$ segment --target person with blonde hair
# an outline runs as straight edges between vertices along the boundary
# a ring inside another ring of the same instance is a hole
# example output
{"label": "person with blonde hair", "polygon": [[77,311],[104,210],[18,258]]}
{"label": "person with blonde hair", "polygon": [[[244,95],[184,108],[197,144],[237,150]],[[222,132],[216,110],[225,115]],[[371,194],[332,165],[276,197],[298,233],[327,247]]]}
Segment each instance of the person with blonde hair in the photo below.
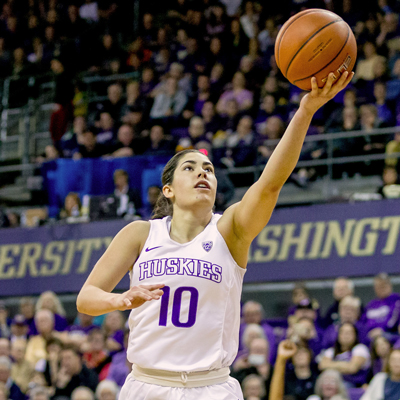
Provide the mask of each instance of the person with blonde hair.
{"label": "person with blonde hair", "polygon": [[327,369],[321,373],[316,382],[315,387],[315,394],[307,398],[307,400],[349,400],[348,392],[346,388],[341,374],[336,370],[331,369]]}
{"label": "person with blonde hair", "polygon": [[251,374],[246,377],[243,381],[241,387],[242,385],[243,394],[246,399],[254,398],[255,399],[263,399],[266,394],[265,383],[264,379],[260,376],[256,374]]}
{"label": "person with blonde hair", "polygon": [[95,394],[97,400],[117,400],[118,398],[119,392],[119,388],[117,384],[113,381],[107,379],[102,381],[98,384]]}
{"label": "person with blonde hair", "polygon": [[54,319],[55,323],[54,329],[59,332],[63,331],[68,327],[68,323],[66,317],[65,319],[66,314],[65,310],[58,296],[53,291],[49,290],[42,293],[39,297],[36,304],[36,312],[43,309],[47,309],[51,311],[54,315]]}

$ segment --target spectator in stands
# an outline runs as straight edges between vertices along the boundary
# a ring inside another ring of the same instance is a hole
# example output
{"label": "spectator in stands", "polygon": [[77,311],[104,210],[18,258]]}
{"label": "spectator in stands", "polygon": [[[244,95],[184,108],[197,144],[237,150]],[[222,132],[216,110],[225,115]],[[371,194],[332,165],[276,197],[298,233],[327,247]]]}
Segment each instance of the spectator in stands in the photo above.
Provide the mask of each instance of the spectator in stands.
{"label": "spectator in stands", "polygon": [[363,44],[363,53],[358,61],[354,77],[356,81],[360,80],[371,81],[374,79],[374,65],[381,59],[385,58],[377,54],[376,47],[374,43],[368,41]]}
{"label": "spectator in stands", "polygon": [[63,396],[70,397],[74,389],[80,386],[84,386],[89,388],[94,392],[98,383],[98,377],[95,372],[87,368],[82,362],[81,356],[74,346],[67,346],[61,352],[61,368],[58,373],[55,392],[54,396],[55,398]]}
{"label": "spectator in stands", "polygon": [[147,116],[149,111],[149,107],[147,99],[142,95],[140,83],[137,81],[132,81],[127,83],[126,90],[126,101],[121,110],[121,117],[123,118],[127,113],[133,109],[137,109],[142,111]]}
{"label": "spectator in stands", "polygon": [[[259,375],[263,378],[265,383],[270,377],[271,367],[269,360],[269,348],[268,341],[264,338],[254,338],[250,343],[248,356],[242,359],[240,363],[241,364],[237,363],[236,370],[232,375],[241,383],[248,375],[255,374]],[[268,389],[268,384],[266,383],[266,389]]]}
{"label": "spectator in stands", "polygon": [[245,344],[244,337],[245,337],[244,333],[247,327],[251,324],[257,324],[263,329],[265,336],[269,342],[269,346],[270,362],[273,363],[276,355],[276,350],[275,337],[273,332],[273,328],[264,320],[264,310],[261,304],[255,301],[249,300],[243,305],[242,312],[243,321],[240,327],[239,340],[239,349],[243,349],[245,345],[248,349],[249,343]]}
{"label": "spectator in stands", "polygon": [[357,297],[351,295],[347,295],[339,302],[338,315],[337,319],[330,325],[326,329],[323,336],[323,348],[325,349],[334,346],[338,333],[339,328],[342,324],[346,323],[350,323],[356,326],[359,334],[359,338],[361,342],[365,342],[366,334],[364,325],[360,319],[362,313],[361,304],[361,300]]}
{"label": "spectator in stands", "polygon": [[387,126],[393,126],[395,122],[394,113],[395,105],[387,99],[386,92],[386,86],[385,82],[381,81],[376,81],[374,84],[374,89],[375,105],[377,109],[377,114],[378,118],[381,122],[382,125]]}
{"label": "spectator in stands", "polygon": [[46,388],[40,386],[36,386],[29,391],[29,400],[48,400],[50,399],[49,392]]}
{"label": "spectator in stands", "polygon": [[94,371],[98,376],[100,381],[106,378],[110,367],[111,358],[105,350],[105,339],[104,332],[99,328],[94,328],[89,332],[87,340],[88,344],[88,349],[84,352],[83,357],[83,361],[86,366]]}
{"label": "spectator in stands", "polygon": [[339,319],[339,304],[342,299],[347,296],[352,296],[354,293],[354,284],[351,280],[346,277],[339,277],[334,280],[333,287],[333,291],[332,293],[334,301],[332,305],[328,309],[325,316],[324,323],[324,327],[327,327],[334,323],[336,323]]}
{"label": "spectator in stands", "polygon": [[296,282],[294,286],[292,291],[291,298],[292,303],[288,310],[288,315],[294,315],[298,305],[303,301],[308,300],[310,299],[310,295],[307,290],[305,284],[302,282]]}
{"label": "spectator in stands", "polygon": [[155,97],[154,103],[150,111],[150,115],[151,119],[168,121],[175,120],[180,116],[187,102],[187,96],[183,91],[178,89],[178,83],[176,78],[171,77],[166,80],[165,88],[162,92]]}
{"label": "spectator in stands", "polygon": [[61,145],[61,141],[59,141],[58,146],[59,150],[53,145],[49,145],[45,146],[45,148],[44,153],[35,158],[34,162],[41,164],[46,162],[53,161],[59,158],[62,144]]}
{"label": "spectator in stands", "polygon": [[[249,350],[251,342],[256,338],[266,339],[266,335],[263,328],[259,324],[255,323],[248,323],[244,328],[239,337],[239,351],[236,359],[233,365],[233,370],[236,371],[243,368],[247,365]],[[269,358],[271,361],[271,353],[269,350]],[[275,341],[273,337],[273,345]],[[271,341],[267,338],[268,342]]]}
{"label": "spectator in stands", "polygon": [[323,353],[321,361],[319,363],[319,370],[334,369],[343,374],[343,378],[346,383],[347,387],[360,387],[366,383],[369,373],[369,369],[371,365],[371,360],[368,348],[363,344],[359,343],[358,332],[355,326],[350,323],[343,323],[339,329],[337,339],[333,348],[330,348]]}
{"label": "spectator in stands", "polygon": [[61,151],[62,156],[66,158],[72,158],[79,150],[79,145],[81,142],[83,133],[85,132],[87,127],[86,120],[84,116],[76,116],[73,121],[72,129],[68,130],[61,139],[60,145]]}
{"label": "spectator in stands", "polygon": [[254,165],[256,154],[255,140],[256,140],[255,134],[252,128],[252,118],[249,116],[244,116],[239,121],[236,132],[229,136],[226,143],[227,149],[225,156],[221,161],[226,167],[240,167]]}
{"label": "spectator in stands", "polygon": [[140,92],[143,96],[150,97],[152,92],[156,85],[156,83],[154,73],[154,69],[149,66],[145,66],[142,71],[142,75],[140,85]]}
{"label": "spectator in stands", "polygon": [[289,327],[286,333],[286,337],[292,341],[300,346],[307,347],[312,350],[313,354],[317,355],[320,353],[322,346],[322,340],[321,336],[316,328],[315,323],[313,319],[305,316],[290,320]]}
{"label": "spectator in stands", "polygon": [[176,148],[176,151],[179,151],[190,148],[201,149],[206,149],[210,155],[211,151],[211,145],[212,135],[208,134],[207,137],[204,128],[204,123],[201,117],[195,116],[191,118],[188,130],[189,135],[184,137],[180,139]]}
{"label": "spectator in stands", "polygon": [[11,371],[11,377],[14,381],[20,388],[23,393],[27,393],[29,383],[34,367],[29,361],[25,360],[25,355],[27,342],[26,339],[15,339],[11,344],[11,357],[13,361]]}
{"label": "spectator in stands", "polygon": [[149,137],[150,139],[150,145],[148,149],[144,153],[144,155],[164,156],[169,155],[174,155],[175,145],[176,145],[172,139],[164,134],[164,128],[160,125],[155,125],[151,128]]}
{"label": "spectator in stands", "polygon": [[10,341],[12,342],[15,340],[21,340],[19,339],[27,340],[28,336],[29,328],[28,324],[25,318],[22,314],[16,314],[12,320],[10,328]]}
{"label": "spectator in stands", "polygon": [[46,309],[39,309],[35,314],[35,323],[38,333],[38,334],[29,338],[27,345],[25,359],[34,365],[41,359],[46,359],[47,355],[46,346],[46,341],[56,335],[56,331],[54,330],[54,326],[55,322],[54,315],[50,310]]}
{"label": "spectator in stands", "polygon": [[147,150],[149,146],[149,142],[148,138],[141,137],[135,135],[135,132],[132,126],[128,124],[124,124],[118,129],[117,138],[117,142],[109,149],[112,149],[111,157],[130,157],[136,155],[141,155]]}
{"label": "spectator in stands", "polygon": [[385,372],[387,369],[389,356],[392,349],[392,346],[390,342],[386,337],[382,335],[383,336],[378,336],[374,338],[371,342],[371,362],[372,366],[371,367],[372,371],[371,372],[373,377],[380,372]]}
{"label": "spectator in stands", "polygon": [[395,400],[398,398],[400,389],[400,350],[398,349],[392,351],[389,357],[388,366],[388,373],[381,372],[374,376],[369,385],[366,391],[360,400],[376,400],[380,399],[387,400]]}
{"label": "spectator in stands", "polygon": [[109,352],[111,356],[123,350],[124,350],[124,333],[123,329],[124,325],[124,321],[123,314],[119,311],[113,311],[107,314],[102,326],[106,336],[106,348]]}
{"label": "spectator in stands", "polygon": [[124,169],[118,169],[114,171],[113,177],[115,188],[114,195],[119,203],[118,207],[117,214],[121,216],[128,214],[132,216],[135,215],[136,211],[140,209],[142,205],[140,194],[136,188],[130,187],[129,182],[129,175]]}
{"label": "spectator in stands", "polygon": [[394,167],[396,168],[400,171],[399,165],[400,167],[399,158],[397,157],[389,157],[394,153],[399,153],[400,151],[400,128],[396,128],[396,132],[394,134],[394,138],[386,145],[385,152],[387,156],[385,159],[385,165],[390,167]]}
{"label": "spectator in stands", "polygon": [[22,297],[19,302],[19,312],[24,316],[29,328],[28,334],[30,335],[35,329],[34,314],[35,316],[35,301],[30,297]]}
{"label": "spectator in stands", "polygon": [[314,393],[314,395],[310,396],[307,400],[349,400],[348,393],[341,375],[338,371],[331,369],[327,369],[321,373],[316,382]]}
{"label": "spectator in stands", "polygon": [[385,273],[380,273],[374,277],[374,289],[376,298],[368,303],[365,308],[363,319],[370,339],[381,335],[385,332],[391,333],[395,333],[399,323],[400,301],[400,294],[394,293],[389,276]]}
{"label": "spectator in stands", "polygon": [[10,348],[11,350],[10,344],[10,340],[7,338],[0,338],[0,356],[4,356],[9,357],[10,355]]}
{"label": "spectator in stands", "polygon": [[264,379],[260,376],[256,374],[250,374],[243,380],[242,385],[243,394],[245,399],[254,400],[259,400],[264,399],[266,394],[265,385]]}
{"label": "spectator in stands", "polygon": [[85,131],[81,136],[78,148],[78,152],[73,153],[73,159],[90,158],[99,158],[107,153],[107,148],[101,144],[97,143],[96,136],[97,131],[95,127],[88,127]]}
{"label": "spectator in stands", "polygon": [[120,388],[125,383],[126,378],[131,371],[133,365],[127,360],[127,356],[126,351],[128,346],[129,332],[127,329],[124,333],[124,350],[117,353],[113,355],[111,365],[110,363],[110,368],[108,373],[107,380],[113,380]]}
{"label": "spectator in stands", "polygon": [[52,337],[46,341],[46,351],[47,355],[46,358],[43,358],[38,361],[35,366],[35,371],[39,372],[43,375],[44,385],[54,390],[56,384],[57,376],[61,367],[61,351],[64,345],[61,340],[55,337]]}
{"label": "spectator in stands", "polygon": [[71,400],[95,400],[95,396],[93,391],[87,387],[83,386],[78,386],[80,387],[75,388],[72,393],[71,396]]}
{"label": "spectator in stands", "polygon": [[101,145],[108,149],[113,146],[116,139],[115,124],[114,120],[109,112],[104,112],[104,111],[100,113],[99,121],[96,124],[98,131],[96,137],[96,142]]}
{"label": "spectator in stands", "polygon": [[52,140],[54,145],[59,149],[59,142],[66,131],[72,112],[73,84],[72,86],[70,74],[65,69],[63,62],[58,58],[53,58],[51,61],[51,69],[55,78],[55,88],[54,103],[56,104],[56,108],[51,117],[49,130],[50,130]]}
{"label": "spectator in stands", "polygon": [[[65,330],[67,328],[68,324],[66,317],[66,312],[59,298],[54,291],[49,290],[42,293],[39,297],[36,303],[36,312],[42,309],[47,309],[53,312],[55,320],[55,330],[60,332]],[[73,214],[73,212],[70,213]]]}
{"label": "spectator in stands", "polygon": [[272,140],[277,140],[281,138],[284,132],[285,126],[283,120],[278,116],[271,116],[257,126],[258,130],[259,136],[257,140],[258,144],[257,150],[260,155],[260,163],[265,164],[271,156],[277,144],[268,144],[267,141]]}
{"label": "spectator in stands", "polygon": [[116,400],[118,399],[119,389],[118,385],[114,382],[110,380],[104,380],[99,383],[99,384],[96,389],[96,398],[99,400]]}
{"label": "spectator in stands", "polygon": [[107,99],[105,102],[97,104],[96,108],[97,108],[98,112],[107,112],[110,114],[114,121],[119,121],[121,117],[121,111],[124,104],[124,101],[122,97],[123,93],[123,90],[121,85],[117,83],[108,86],[107,91]]}
{"label": "spectator in stands", "polygon": [[153,186],[155,185],[151,186],[147,189],[147,202],[139,211],[139,213],[144,220],[149,220],[151,217],[153,213],[158,198],[161,193],[161,188],[158,186]]}
{"label": "spectator in stands", "polygon": [[[305,400],[314,393],[314,388],[319,372],[317,367],[313,359],[312,351],[307,347],[299,346],[293,355],[291,364],[289,364],[286,372],[285,387],[285,395],[294,400]],[[279,359],[279,346],[278,349],[278,354],[277,363]]]}
{"label": "spectator in stands", "polygon": [[209,134],[209,132],[213,135],[215,135],[220,128],[221,124],[221,121],[219,117],[215,112],[215,108],[214,104],[210,101],[206,101],[203,105],[201,112],[201,116],[203,120],[206,134]]}
{"label": "spectator in stands", "polygon": [[64,209],[60,211],[60,219],[64,219],[68,221],[69,218],[76,218],[80,216],[81,216],[81,211],[82,205],[79,196],[79,194],[74,192],[69,192],[64,201]]}
{"label": "spectator in stands", "polygon": [[227,101],[234,99],[237,103],[240,111],[244,111],[248,110],[252,107],[253,103],[253,94],[249,90],[245,89],[246,85],[246,81],[244,75],[240,72],[236,72],[232,80],[232,89],[224,92],[219,99],[217,106],[217,110],[219,114],[223,115],[227,115]]}
{"label": "spectator in stands", "polygon": [[10,326],[11,320],[8,316],[8,311],[3,301],[0,301],[0,337],[4,337],[8,338],[10,335]]}
{"label": "spectator in stands", "polygon": [[0,384],[5,384],[9,392],[9,398],[13,400],[25,400],[25,396],[22,392],[18,385],[15,383],[11,377],[12,364],[9,358],[5,356],[0,356]]}
{"label": "spectator in stands", "polygon": [[383,185],[378,189],[378,193],[379,193],[385,198],[400,198],[400,187],[399,176],[397,171],[395,167],[385,166],[382,176],[382,181]]}

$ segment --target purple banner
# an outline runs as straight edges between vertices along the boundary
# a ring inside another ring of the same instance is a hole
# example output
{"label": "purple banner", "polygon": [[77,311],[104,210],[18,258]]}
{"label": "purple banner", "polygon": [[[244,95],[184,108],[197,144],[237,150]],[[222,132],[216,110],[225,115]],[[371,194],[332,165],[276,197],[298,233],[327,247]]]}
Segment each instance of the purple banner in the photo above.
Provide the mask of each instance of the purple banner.
{"label": "purple banner", "polygon": [[[400,225],[400,200],[385,200],[372,202],[348,204],[333,204],[275,210],[269,223],[252,244],[245,282],[263,282],[331,278],[344,275],[352,277],[370,276],[382,271],[398,275],[400,271],[400,245],[399,241]],[[78,292],[97,260],[105,250],[114,236],[127,223],[123,221],[105,221],[80,224],[44,226],[32,229],[1,229],[0,234],[0,296],[31,295],[40,293],[46,290],[53,290],[58,293]],[[116,288],[125,289],[130,285],[127,275]]]}

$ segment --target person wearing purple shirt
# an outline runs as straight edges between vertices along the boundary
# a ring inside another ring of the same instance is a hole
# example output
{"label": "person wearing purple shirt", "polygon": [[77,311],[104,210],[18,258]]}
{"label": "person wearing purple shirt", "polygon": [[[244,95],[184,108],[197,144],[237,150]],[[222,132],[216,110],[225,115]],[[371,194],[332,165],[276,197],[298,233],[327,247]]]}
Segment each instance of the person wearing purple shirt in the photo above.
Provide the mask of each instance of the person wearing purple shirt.
{"label": "person wearing purple shirt", "polygon": [[385,273],[381,273],[374,277],[374,290],[377,298],[369,302],[366,307],[362,320],[367,330],[369,339],[373,339],[375,337],[380,335],[384,332],[392,333],[396,333],[399,324],[400,302],[400,294],[394,293],[389,276]]}
{"label": "person wearing purple shirt", "polygon": [[108,374],[106,379],[114,381],[117,385],[121,387],[125,382],[126,378],[129,374],[131,372],[132,366],[127,359],[127,355],[126,351],[128,346],[129,330],[124,330],[123,345],[124,350],[117,353],[113,355]]}
{"label": "person wearing purple shirt", "polygon": [[260,303],[253,301],[248,301],[243,305],[242,312],[243,322],[240,326],[239,337],[239,351],[244,350],[243,334],[245,329],[247,325],[251,324],[255,324],[260,325],[263,329],[266,337],[269,343],[269,360],[272,365],[275,362],[277,346],[275,336],[272,327],[265,321],[263,321],[264,315],[264,311],[262,306]]}

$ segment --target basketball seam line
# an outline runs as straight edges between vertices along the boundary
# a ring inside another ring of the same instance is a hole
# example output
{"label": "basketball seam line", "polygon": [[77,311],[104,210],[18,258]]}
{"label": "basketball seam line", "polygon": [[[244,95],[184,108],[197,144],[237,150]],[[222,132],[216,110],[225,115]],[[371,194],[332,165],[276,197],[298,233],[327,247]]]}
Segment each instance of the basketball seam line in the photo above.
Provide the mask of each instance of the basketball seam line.
{"label": "basketball seam line", "polygon": [[288,66],[284,75],[287,77],[288,71],[293,61],[298,54],[310,40],[314,37],[320,32],[324,29],[333,24],[337,22],[343,21],[344,20],[340,18],[340,19],[332,21],[319,29],[319,30],[313,33],[303,44],[297,51],[293,57],[292,58]]}
{"label": "basketball seam line", "polygon": [[[282,33],[281,37],[280,37],[277,49],[277,51],[278,57],[280,53],[279,52],[281,43],[284,35],[291,25],[296,21],[306,15],[308,15],[311,13],[318,12],[321,10],[319,9],[311,9],[306,11],[308,11],[309,12],[305,12],[301,15],[297,16],[297,18],[294,18],[291,22],[285,29]],[[279,59],[277,62],[278,68],[279,66]]]}
{"label": "basketball seam line", "polygon": [[342,51],[343,49],[346,45],[349,39],[350,33],[350,29],[348,26],[348,35],[345,42],[342,47],[334,58],[330,60],[331,61],[318,71],[307,77],[300,79],[295,80],[293,83],[294,84],[297,82],[302,81],[306,79],[308,79],[316,75],[317,74],[332,63],[339,55]]}

